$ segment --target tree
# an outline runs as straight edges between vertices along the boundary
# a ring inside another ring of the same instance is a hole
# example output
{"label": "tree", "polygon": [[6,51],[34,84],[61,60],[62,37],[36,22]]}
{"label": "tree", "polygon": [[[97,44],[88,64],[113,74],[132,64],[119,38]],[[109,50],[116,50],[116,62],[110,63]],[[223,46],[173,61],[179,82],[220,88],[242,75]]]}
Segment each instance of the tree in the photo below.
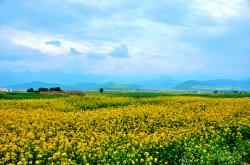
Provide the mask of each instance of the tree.
{"label": "tree", "polygon": [[101,87],[100,92],[100,93],[104,93],[102,92],[104,91]]}
{"label": "tree", "polygon": [[28,92],[34,92],[34,90],[35,89],[31,88],[26,91]]}
{"label": "tree", "polygon": [[61,91],[60,87],[53,87],[49,89],[51,90],[49,91]]}
{"label": "tree", "polygon": [[56,87],[55,90],[57,91],[61,91],[60,87]]}
{"label": "tree", "polygon": [[38,89],[39,93],[41,91],[49,91],[49,89],[47,88],[42,87]]}

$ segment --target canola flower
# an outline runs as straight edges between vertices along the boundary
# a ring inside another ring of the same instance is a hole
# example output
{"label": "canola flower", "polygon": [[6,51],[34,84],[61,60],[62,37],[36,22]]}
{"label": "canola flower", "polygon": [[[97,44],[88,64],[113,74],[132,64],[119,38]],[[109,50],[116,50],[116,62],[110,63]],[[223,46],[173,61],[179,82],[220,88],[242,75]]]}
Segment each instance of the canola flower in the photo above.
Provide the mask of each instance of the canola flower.
{"label": "canola flower", "polygon": [[171,163],[188,164],[214,164],[218,163],[229,164],[241,164],[249,161],[250,153],[250,98],[213,98],[191,97],[167,97],[145,98],[113,97],[107,97],[103,95],[88,95],[84,96],[73,96],[62,98],[48,99],[0,100],[0,164],[96,164],[167,164]]}

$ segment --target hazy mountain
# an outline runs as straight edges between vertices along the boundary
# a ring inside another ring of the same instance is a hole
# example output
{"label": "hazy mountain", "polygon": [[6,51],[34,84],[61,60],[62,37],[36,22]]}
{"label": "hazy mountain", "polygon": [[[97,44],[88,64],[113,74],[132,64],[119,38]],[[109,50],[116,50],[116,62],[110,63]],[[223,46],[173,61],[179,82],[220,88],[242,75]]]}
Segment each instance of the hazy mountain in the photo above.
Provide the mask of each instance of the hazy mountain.
{"label": "hazy mountain", "polygon": [[74,90],[72,91],[81,90],[91,90],[93,89],[98,90],[101,88],[103,88],[105,90],[130,90],[139,89],[144,88],[138,85],[126,83],[106,83],[102,84],[92,83],[82,83],[72,86],[67,86],[59,84],[54,84],[37,81],[33,81],[35,82],[27,83],[22,83],[9,86],[6,87],[6,88],[14,90],[22,90],[26,91],[27,89],[32,88],[35,90],[38,90],[38,88],[43,87],[49,88],[54,87],[59,87],[64,91],[69,91]]}
{"label": "hazy mountain", "polygon": [[180,81],[183,82],[191,80],[203,81],[212,80],[218,79],[217,77],[209,75],[197,74],[192,75],[188,74],[190,75],[182,75],[176,76],[178,75],[174,76],[171,76],[172,78]]}
{"label": "hazy mountain", "polygon": [[140,85],[144,87],[151,88],[162,88],[173,87],[181,83],[181,81],[176,80],[169,76],[164,76],[154,79],[146,81],[141,81],[133,83],[136,84]]}
{"label": "hazy mountain", "polygon": [[190,81],[186,81],[176,86],[175,89],[182,90],[194,90],[207,88],[211,89],[209,88],[213,88],[216,86],[205,82],[193,80],[188,80]]}
{"label": "hazy mountain", "polygon": [[103,88],[105,90],[132,90],[136,89],[138,90],[143,88],[144,87],[135,84],[121,83],[114,83],[110,82],[110,83],[101,84],[95,88],[98,89]]}
{"label": "hazy mountain", "polygon": [[245,78],[247,79],[243,79],[242,81],[250,81],[250,78]]}
{"label": "hazy mountain", "polygon": [[23,83],[7,86],[6,88],[14,90],[20,90],[25,91],[30,88],[33,88],[34,90],[38,90],[38,88],[43,87],[48,88],[55,87],[59,87],[62,89],[60,90],[67,91],[73,91],[82,90],[79,88],[74,86],[70,86],[59,84],[55,84],[42,82],[38,81],[33,81],[35,82],[27,83]]}
{"label": "hazy mountain", "polygon": [[223,79],[219,79],[217,80],[209,81],[205,81],[208,83],[212,83],[210,84],[216,85],[217,88],[219,88],[227,90],[250,90],[250,81],[241,81],[233,80]]}
{"label": "hazy mountain", "polygon": [[204,82],[219,86],[228,86],[237,85],[235,86],[240,85],[240,86],[242,85],[246,85],[246,86],[250,85],[250,81],[241,81],[235,80],[223,79],[219,79],[217,80],[203,81]]}
{"label": "hazy mountain", "polygon": [[72,86],[79,84],[83,82],[90,83],[96,83],[98,84],[111,82],[120,83],[130,83],[138,81],[143,81],[152,79],[156,77],[156,75],[152,76],[142,75],[100,75],[89,73],[84,74],[74,73],[73,74],[58,72],[44,72],[46,71],[36,72],[27,71],[19,72],[10,72],[6,71],[4,72],[0,72],[0,86],[6,86],[23,83],[27,83],[35,81],[38,81],[50,83],[57,83]]}
{"label": "hazy mountain", "polygon": [[219,80],[201,81],[196,81],[194,80],[186,81],[176,86],[175,89],[182,90],[220,90],[231,91],[232,89],[232,85],[234,90],[250,90],[250,81],[242,81],[223,79],[217,79]]}
{"label": "hazy mountain", "polygon": [[43,82],[37,81],[33,81],[35,82],[27,83],[22,83],[9,86],[6,87],[14,90],[23,90],[27,89],[32,88],[35,90],[36,90],[41,87],[47,87],[45,88],[55,87],[59,87],[63,85],[57,84],[51,84]]}
{"label": "hazy mountain", "polygon": [[83,82],[85,83],[81,83],[73,86],[80,90],[85,90],[97,88],[100,84],[96,83],[89,83]]}
{"label": "hazy mountain", "polygon": [[[11,89],[20,90],[20,89],[25,90],[32,87],[32,88],[37,89],[41,87],[54,87],[56,86],[61,87],[62,90],[76,90],[97,89],[101,87],[104,87],[108,89],[130,89],[153,88],[172,88],[180,90],[212,90],[216,89],[223,90],[232,90],[232,84],[235,90],[245,89],[243,90],[250,90],[250,78],[240,81],[237,80],[223,79],[204,81],[189,80],[182,83],[174,78],[169,76],[163,76],[155,75],[151,76],[143,75],[100,75],[88,73],[84,74],[71,74],[59,72],[36,72],[24,71],[22,72],[0,72],[0,87],[6,87]],[[112,82],[114,83],[107,83]]]}
{"label": "hazy mountain", "polygon": [[[54,73],[48,72],[36,72],[25,71],[21,72],[1,72],[0,75],[0,84],[1,86],[6,85],[10,85],[23,83],[27,83],[35,81],[39,81],[44,82],[58,84],[56,83],[65,84],[69,84],[76,83],[79,81],[76,79],[74,79],[66,75],[59,72],[52,72]],[[82,82],[81,80],[80,82]]]}

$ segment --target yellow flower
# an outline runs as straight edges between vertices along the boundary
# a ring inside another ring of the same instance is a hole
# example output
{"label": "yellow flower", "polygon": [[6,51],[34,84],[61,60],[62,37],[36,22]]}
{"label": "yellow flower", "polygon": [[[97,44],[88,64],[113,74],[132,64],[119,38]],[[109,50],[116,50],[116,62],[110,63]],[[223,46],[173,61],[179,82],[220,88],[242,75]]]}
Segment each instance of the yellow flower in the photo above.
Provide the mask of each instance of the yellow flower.
{"label": "yellow flower", "polygon": [[[180,96],[172,97],[149,97],[145,98],[123,97],[114,97],[107,95],[92,95],[78,96],[74,95],[66,97],[47,99],[32,99],[6,100],[0,99],[0,142],[0,151],[3,157],[0,161],[0,165],[12,161],[21,164],[32,164],[33,154],[36,155],[35,163],[52,164],[59,161],[63,164],[74,164],[81,161],[86,164],[89,159],[95,160],[99,164],[111,164],[120,160],[125,161],[123,163],[139,164],[157,162],[161,163],[160,157],[164,156],[168,153],[163,150],[171,146],[173,152],[178,151],[181,149],[193,153],[199,151],[208,152],[205,148],[215,149],[219,147],[229,150],[229,146],[219,146],[219,141],[227,141],[228,136],[239,139],[243,139],[248,130],[250,123],[248,116],[250,108],[250,98],[226,98],[184,97]],[[236,127],[237,135],[233,134],[231,129]],[[208,157],[201,157],[200,161],[208,161]],[[193,162],[197,161],[194,157],[194,155],[190,155]],[[181,155],[173,155],[174,159]],[[21,159],[21,163],[16,161]],[[47,161],[41,159],[46,158]]]}

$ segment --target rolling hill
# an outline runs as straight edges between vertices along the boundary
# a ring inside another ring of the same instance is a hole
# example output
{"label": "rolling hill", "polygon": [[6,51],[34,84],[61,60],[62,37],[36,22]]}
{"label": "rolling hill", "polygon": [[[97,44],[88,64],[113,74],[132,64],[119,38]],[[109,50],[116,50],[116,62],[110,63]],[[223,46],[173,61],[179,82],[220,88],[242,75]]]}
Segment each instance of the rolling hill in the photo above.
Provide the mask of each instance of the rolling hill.
{"label": "rolling hill", "polygon": [[114,83],[110,82],[110,83],[101,84],[96,87],[95,89],[98,89],[103,88],[105,90],[134,90],[134,89],[138,90],[143,88],[144,87],[135,84],[123,83]]}
{"label": "rolling hill", "polygon": [[35,90],[36,90],[41,87],[51,88],[52,87],[60,87],[61,89],[62,90],[67,91],[86,90],[98,90],[101,88],[103,88],[105,90],[129,90],[140,89],[144,87],[138,85],[126,83],[106,83],[102,84],[92,83],[82,83],[72,86],[67,86],[59,84],[53,84],[37,81],[33,81],[35,82],[27,83],[22,83],[14,85],[8,86],[5,88],[16,90],[25,91],[30,88],[32,88]]}
{"label": "rolling hill", "polygon": [[181,90],[201,90],[208,91],[217,90],[232,91],[233,89],[236,90],[245,90],[249,91],[250,89],[250,81],[241,81],[225,79],[217,79],[219,80],[202,81],[198,81],[192,80],[186,81],[174,87],[174,89]]}
{"label": "rolling hill", "polygon": [[73,86],[79,90],[88,90],[93,89],[100,85],[101,84],[96,83],[92,83],[84,82],[85,83],[81,83]]}
{"label": "rolling hill", "polygon": [[215,85],[210,84],[205,82],[193,80],[188,80],[190,81],[186,81],[180,84],[175,87],[174,88],[174,89],[181,90],[195,90],[208,89],[215,88]]}
{"label": "rolling hill", "polygon": [[35,90],[41,87],[47,87],[45,88],[55,87],[59,87],[63,85],[57,84],[51,84],[39,81],[33,81],[35,82],[27,83],[22,83],[9,86],[6,87],[9,88],[16,90],[23,90],[31,88],[35,89]]}
{"label": "rolling hill", "polygon": [[62,90],[67,91],[90,90],[99,90],[101,87],[105,90],[138,90],[148,88],[148,89],[157,88],[171,88],[176,90],[209,91],[217,90],[228,91],[232,91],[232,85],[234,90],[249,91],[250,91],[250,81],[241,81],[225,79],[212,80],[208,81],[202,81],[190,80],[179,84],[179,80],[169,79],[169,77],[162,77],[162,78],[145,81],[138,82],[137,84],[131,83],[116,83],[112,82],[106,83],[99,84],[101,83],[90,83],[86,82],[75,85],[69,86],[71,85],[65,85],[54,83],[47,83],[39,81],[35,81],[30,83],[22,83],[8,86],[4,86],[9,89],[26,91],[27,89],[32,88],[36,90],[41,87],[51,88],[52,87],[60,87],[61,89]]}

